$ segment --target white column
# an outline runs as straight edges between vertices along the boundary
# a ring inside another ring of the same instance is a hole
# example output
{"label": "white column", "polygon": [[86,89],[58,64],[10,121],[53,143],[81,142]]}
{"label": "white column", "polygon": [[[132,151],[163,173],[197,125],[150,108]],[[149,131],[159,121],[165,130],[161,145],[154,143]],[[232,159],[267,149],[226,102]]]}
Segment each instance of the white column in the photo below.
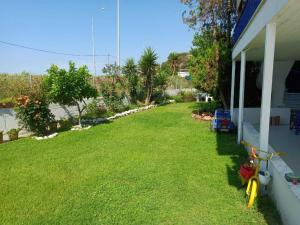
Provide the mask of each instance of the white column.
{"label": "white column", "polygon": [[272,87],[273,73],[274,57],[275,47],[276,29],[276,25],[277,24],[273,23],[266,26],[265,47],[264,63],[263,74],[262,98],[261,108],[260,127],[260,149],[268,151],[269,141],[269,135],[270,115],[271,101]]}
{"label": "white column", "polygon": [[237,139],[238,144],[240,143],[242,139],[243,121],[244,102],[244,97],[245,81],[246,63],[246,53],[247,52],[243,51],[241,53],[241,59],[240,78],[240,82],[239,101],[239,108],[238,127],[238,141]]}
{"label": "white column", "polygon": [[235,74],[236,66],[236,62],[234,59],[232,62],[232,70],[231,85],[231,98],[230,105],[231,121],[233,118],[234,102],[234,98],[235,86]]}

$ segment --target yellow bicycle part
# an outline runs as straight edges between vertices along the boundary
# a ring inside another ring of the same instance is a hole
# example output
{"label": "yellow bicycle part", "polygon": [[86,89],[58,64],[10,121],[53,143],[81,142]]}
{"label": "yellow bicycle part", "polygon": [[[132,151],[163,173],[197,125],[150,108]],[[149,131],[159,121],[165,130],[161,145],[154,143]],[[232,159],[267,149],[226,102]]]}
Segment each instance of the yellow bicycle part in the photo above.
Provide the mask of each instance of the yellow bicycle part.
{"label": "yellow bicycle part", "polygon": [[249,196],[250,196],[252,185],[252,181],[255,180],[256,180],[256,183],[258,183],[258,177],[254,175],[254,176],[251,177],[248,181],[246,190],[246,194]]}
{"label": "yellow bicycle part", "polygon": [[257,197],[258,188],[258,184],[256,179],[252,179],[253,180],[249,181],[249,185],[248,183],[249,188],[249,192],[247,186],[247,193],[249,196],[248,205],[247,203],[247,208],[252,208],[253,205],[256,197]]}
{"label": "yellow bicycle part", "polygon": [[[252,176],[248,182],[248,183],[246,191],[248,203],[246,207],[250,208],[253,206],[256,196],[257,198],[260,183],[259,182],[258,174],[259,172],[261,161],[267,161],[271,160],[274,156],[283,156],[287,154],[283,152],[272,152],[264,151],[256,147],[245,141],[241,141],[241,145],[242,144],[246,147],[250,148],[250,157],[257,160],[256,165],[255,173],[253,177]],[[260,152],[264,153],[265,157],[260,157],[258,153],[256,152]]]}

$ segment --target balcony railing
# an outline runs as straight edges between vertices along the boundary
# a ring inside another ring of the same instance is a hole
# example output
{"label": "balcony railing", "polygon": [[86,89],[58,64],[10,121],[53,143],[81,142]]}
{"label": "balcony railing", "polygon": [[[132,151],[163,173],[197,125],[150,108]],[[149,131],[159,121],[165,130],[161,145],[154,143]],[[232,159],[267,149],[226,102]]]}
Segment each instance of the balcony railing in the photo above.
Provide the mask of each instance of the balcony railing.
{"label": "balcony railing", "polygon": [[255,12],[262,0],[247,0],[241,15],[238,21],[234,30],[233,37],[233,44],[235,44],[238,40]]}

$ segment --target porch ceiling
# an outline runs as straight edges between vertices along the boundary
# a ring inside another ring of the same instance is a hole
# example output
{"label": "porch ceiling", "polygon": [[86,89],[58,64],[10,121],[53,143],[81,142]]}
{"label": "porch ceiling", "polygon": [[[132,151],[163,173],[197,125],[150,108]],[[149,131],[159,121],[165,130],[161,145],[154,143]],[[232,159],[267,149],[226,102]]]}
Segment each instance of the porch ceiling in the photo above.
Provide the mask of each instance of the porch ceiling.
{"label": "porch ceiling", "polygon": [[[279,61],[292,60],[300,60],[300,24],[300,0],[295,1],[291,0],[283,10],[272,19],[271,23],[273,22],[277,24],[276,40],[275,55],[275,60]],[[246,49],[247,49],[247,60],[252,61],[262,61],[264,58],[265,32],[265,27],[249,44]]]}

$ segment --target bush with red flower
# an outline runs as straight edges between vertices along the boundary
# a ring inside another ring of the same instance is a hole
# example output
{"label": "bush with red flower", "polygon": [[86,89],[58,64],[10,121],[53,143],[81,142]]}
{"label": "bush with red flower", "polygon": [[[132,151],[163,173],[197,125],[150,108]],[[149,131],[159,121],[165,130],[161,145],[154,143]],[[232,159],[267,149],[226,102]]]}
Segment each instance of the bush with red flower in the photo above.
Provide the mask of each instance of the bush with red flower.
{"label": "bush with red flower", "polygon": [[27,96],[23,95],[24,96],[20,96],[17,100],[17,105],[16,109],[17,117],[19,120],[20,125],[21,125],[26,129],[34,133],[38,136],[44,136],[48,134],[48,128],[50,124],[54,121],[54,116],[51,112],[49,108],[49,104],[46,99],[45,97],[37,95],[31,95]]}

